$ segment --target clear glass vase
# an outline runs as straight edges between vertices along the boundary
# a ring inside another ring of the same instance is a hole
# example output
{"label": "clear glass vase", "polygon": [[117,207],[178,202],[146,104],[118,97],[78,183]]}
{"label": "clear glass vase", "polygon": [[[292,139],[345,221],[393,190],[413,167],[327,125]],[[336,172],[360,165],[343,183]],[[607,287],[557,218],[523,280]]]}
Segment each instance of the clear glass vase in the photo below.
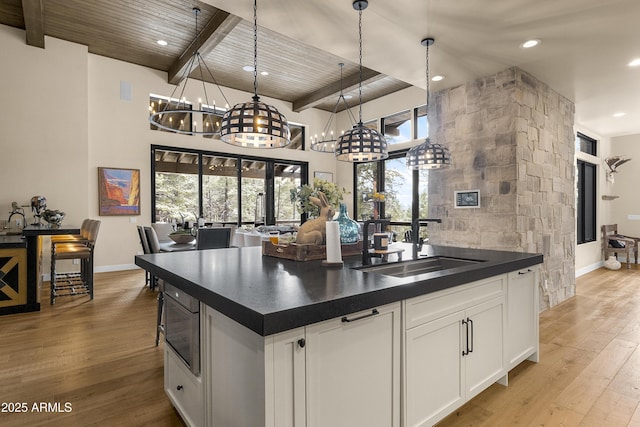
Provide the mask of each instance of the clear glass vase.
{"label": "clear glass vase", "polygon": [[336,220],[339,224],[340,238],[341,244],[349,244],[358,242],[359,228],[358,223],[349,217],[346,204],[341,202],[340,207],[339,213]]}

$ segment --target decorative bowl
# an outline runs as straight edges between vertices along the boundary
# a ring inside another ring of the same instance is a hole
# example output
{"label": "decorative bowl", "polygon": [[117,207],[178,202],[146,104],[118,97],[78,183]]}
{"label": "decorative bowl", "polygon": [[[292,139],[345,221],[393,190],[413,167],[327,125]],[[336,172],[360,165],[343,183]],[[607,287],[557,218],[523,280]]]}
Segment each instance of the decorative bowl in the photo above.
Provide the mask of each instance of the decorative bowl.
{"label": "decorative bowl", "polygon": [[61,225],[66,213],[58,210],[53,210],[47,209],[42,212],[41,217],[48,223],[52,226],[57,227]]}
{"label": "decorative bowl", "polygon": [[175,232],[170,234],[169,235],[169,239],[170,238],[177,244],[184,244],[189,243],[195,240],[195,237],[190,234],[190,232]]}

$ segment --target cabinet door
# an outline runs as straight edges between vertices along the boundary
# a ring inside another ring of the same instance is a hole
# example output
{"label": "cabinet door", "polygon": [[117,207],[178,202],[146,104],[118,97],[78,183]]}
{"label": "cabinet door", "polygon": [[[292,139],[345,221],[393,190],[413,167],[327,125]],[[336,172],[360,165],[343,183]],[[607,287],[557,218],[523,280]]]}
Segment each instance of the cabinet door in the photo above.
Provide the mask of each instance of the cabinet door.
{"label": "cabinet door", "polygon": [[400,302],[308,326],[306,332],[307,380],[307,426],[312,427],[351,427],[355,426],[380,427],[391,427],[400,425]]}
{"label": "cabinet door", "polygon": [[410,329],[406,332],[405,377],[405,425],[411,427],[430,426],[447,415],[464,402],[464,390],[462,386],[464,382],[464,367],[462,363],[462,351],[466,348],[466,344],[463,340],[465,332],[462,322],[464,315],[464,311],[459,311]]}
{"label": "cabinet door", "polygon": [[531,268],[515,272],[509,274],[507,296],[507,336],[506,340],[507,350],[507,361],[509,370],[527,358],[538,362],[538,291],[537,268]]}
{"label": "cabinet door", "polygon": [[[266,426],[281,427],[306,427],[306,408],[305,395],[306,391],[305,366],[306,343],[304,328],[299,328],[276,335],[273,340],[273,417],[267,416]],[[268,422],[271,419],[275,420],[272,424]],[[271,406],[267,402],[267,407]]]}
{"label": "cabinet door", "polygon": [[505,376],[504,349],[504,324],[506,316],[504,309],[504,297],[500,297],[472,307],[466,310],[466,316],[467,324],[464,332],[469,334],[469,353],[463,357],[466,368],[466,399],[469,400],[501,377]]}
{"label": "cabinet door", "polygon": [[164,383],[165,391],[175,408],[176,408],[187,425],[195,427],[203,425],[204,414],[203,403],[203,388],[201,378],[193,375],[180,358],[173,351],[168,345],[165,345],[164,370]]}

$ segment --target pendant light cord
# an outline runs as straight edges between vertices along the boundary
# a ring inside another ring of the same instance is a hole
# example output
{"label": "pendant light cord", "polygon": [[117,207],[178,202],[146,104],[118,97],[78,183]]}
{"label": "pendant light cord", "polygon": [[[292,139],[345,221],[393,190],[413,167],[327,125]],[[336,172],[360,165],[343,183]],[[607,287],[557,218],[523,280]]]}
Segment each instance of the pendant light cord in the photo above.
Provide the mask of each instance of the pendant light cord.
{"label": "pendant light cord", "polygon": [[257,88],[257,34],[258,30],[257,25],[257,0],[254,0],[254,9],[253,7],[254,18],[254,71],[253,69],[254,75],[254,95],[253,99],[257,102],[259,98]]}
{"label": "pendant light cord", "polygon": [[429,97],[430,92],[429,73],[429,45],[428,43],[426,47],[426,51],[425,60],[426,64],[425,68],[426,72],[426,97],[425,114],[428,118],[428,110],[430,99],[429,100],[430,96]]}
{"label": "pendant light cord", "polygon": [[359,10],[359,123],[362,124],[362,65],[362,7]]}

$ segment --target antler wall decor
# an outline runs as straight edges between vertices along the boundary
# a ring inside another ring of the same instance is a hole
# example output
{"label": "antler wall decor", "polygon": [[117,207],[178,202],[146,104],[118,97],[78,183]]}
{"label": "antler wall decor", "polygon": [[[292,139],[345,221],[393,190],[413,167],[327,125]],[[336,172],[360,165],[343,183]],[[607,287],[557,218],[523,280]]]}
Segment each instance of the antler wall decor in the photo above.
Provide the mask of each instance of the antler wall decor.
{"label": "antler wall decor", "polygon": [[617,168],[632,159],[625,156],[610,156],[612,157],[604,158],[604,162],[610,170],[606,172],[607,181],[614,184],[614,173],[618,172]]}

